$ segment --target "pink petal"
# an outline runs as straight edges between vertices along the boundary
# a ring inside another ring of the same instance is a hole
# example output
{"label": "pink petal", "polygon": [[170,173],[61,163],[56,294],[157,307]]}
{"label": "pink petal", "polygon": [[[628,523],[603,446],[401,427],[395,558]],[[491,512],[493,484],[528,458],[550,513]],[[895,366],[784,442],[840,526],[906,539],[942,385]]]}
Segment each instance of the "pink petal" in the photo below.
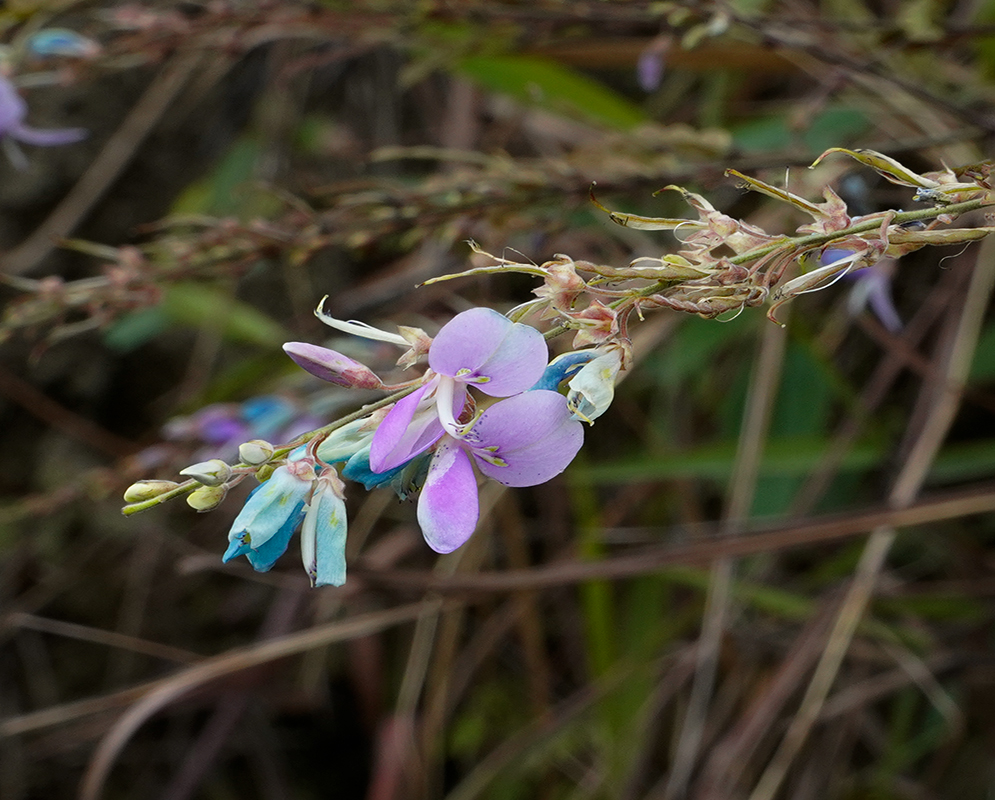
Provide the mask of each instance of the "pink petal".
{"label": "pink petal", "polygon": [[479,506],[476,480],[469,457],[455,440],[447,436],[439,445],[433,457],[417,507],[417,518],[425,540],[434,551],[447,554],[462,545],[473,534],[479,515]]}
{"label": "pink petal", "polygon": [[434,403],[421,404],[424,396],[434,386],[428,383],[397,402],[380,423],[371,442],[370,465],[373,472],[383,472],[395,468],[429,447],[442,436],[444,431],[435,409]]}
{"label": "pink petal", "polygon": [[292,360],[309,373],[324,380],[341,386],[372,389],[379,389],[383,387],[382,381],[367,367],[361,363],[330,349],[304,342],[288,342],[283,345],[283,349]]}
{"label": "pink petal", "polygon": [[575,457],[583,442],[583,425],[573,418],[562,395],[548,390],[534,390],[499,401],[486,410],[475,424],[466,439],[481,472],[504,485],[521,487],[541,484],[563,471]]}
{"label": "pink petal", "polygon": [[487,395],[503,397],[528,390],[542,375],[548,359],[548,350],[541,333],[530,326],[512,322],[494,310],[487,308],[475,308],[459,314],[442,328],[433,341],[429,353],[429,364],[435,371],[474,385]]}

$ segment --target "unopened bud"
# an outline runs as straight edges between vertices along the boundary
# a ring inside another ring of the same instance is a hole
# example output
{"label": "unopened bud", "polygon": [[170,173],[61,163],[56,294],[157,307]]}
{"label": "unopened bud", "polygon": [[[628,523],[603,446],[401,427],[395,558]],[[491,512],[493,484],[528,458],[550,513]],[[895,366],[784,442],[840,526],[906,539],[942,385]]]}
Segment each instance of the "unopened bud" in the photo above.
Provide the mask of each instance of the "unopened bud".
{"label": "unopened bud", "polygon": [[368,389],[383,389],[383,381],[367,367],[359,362],[330,349],[307,343],[297,342],[287,342],[283,346],[284,351],[302,368],[321,379],[341,386]]}
{"label": "unopened bud", "polygon": [[134,503],[141,502],[153,499],[172,490],[178,486],[176,482],[165,480],[140,480],[127,488],[124,494],[124,500],[129,503]]}
{"label": "unopened bud", "polygon": [[180,474],[194,479],[206,486],[215,487],[225,483],[232,477],[232,469],[227,463],[219,459],[210,459],[210,460],[192,465],[180,471]]}
{"label": "unopened bud", "polygon": [[205,485],[195,490],[187,496],[186,501],[190,507],[199,512],[205,512],[213,510],[224,500],[228,490],[226,485],[210,486]]}
{"label": "unopened bud", "polygon": [[257,469],[255,476],[260,483],[264,482],[270,478],[275,470],[279,465],[267,463]]}
{"label": "unopened bud", "polygon": [[264,440],[256,439],[244,443],[239,446],[238,452],[242,463],[252,466],[258,466],[266,463],[273,457],[275,450],[274,445]]}

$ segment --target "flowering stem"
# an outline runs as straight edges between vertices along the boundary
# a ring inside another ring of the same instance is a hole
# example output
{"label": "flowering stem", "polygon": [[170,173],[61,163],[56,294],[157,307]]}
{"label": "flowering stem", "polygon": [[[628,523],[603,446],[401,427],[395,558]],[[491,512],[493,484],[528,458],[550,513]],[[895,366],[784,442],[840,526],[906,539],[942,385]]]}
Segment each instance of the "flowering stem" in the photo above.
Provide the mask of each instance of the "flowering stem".
{"label": "flowering stem", "polygon": [[[740,265],[759,260],[781,249],[808,250],[844,237],[875,230],[882,225],[881,215],[862,220],[844,229],[825,233],[817,233],[793,237],[785,236],[773,242],[729,258],[731,264]],[[983,197],[944,206],[937,206],[909,211],[894,212],[890,225],[899,225],[910,222],[932,219],[945,214],[956,216],[972,211],[995,205],[995,198]],[[613,301],[607,305],[616,310],[640,298],[652,295],[675,284],[673,279],[658,281],[650,285],[628,292],[625,297]],[[544,336],[548,341],[573,329],[567,325],[561,324],[545,332]]]}
{"label": "flowering stem", "polygon": [[[290,452],[316,438],[326,436],[335,430],[393,403],[411,393],[421,385],[418,381],[409,386],[397,391],[386,397],[373,403],[365,405],[356,411],[320,428],[301,435],[291,443],[276,448],[270,463],[286,457]],[[191,479],[151,499],[126,505],[122,509],[122,514],[129,516],[156,506],[162,503],[190,493],[203,485],[199,482]],[[236,471],[245,468],[253,470],[258,468],[239,463],[233,466]]]}
{"label": "flowering stem", "polygon": [[375,411],[390,405],[410,394],[423,384],[419,381],[397,391],[386,397],[372,403],[365,405],[356,411],[320,428],[303,434],[289,444],[277,448],[274,454],[274,458],[282,458],[298,447],[318,437],[323,438],[332,432]]}

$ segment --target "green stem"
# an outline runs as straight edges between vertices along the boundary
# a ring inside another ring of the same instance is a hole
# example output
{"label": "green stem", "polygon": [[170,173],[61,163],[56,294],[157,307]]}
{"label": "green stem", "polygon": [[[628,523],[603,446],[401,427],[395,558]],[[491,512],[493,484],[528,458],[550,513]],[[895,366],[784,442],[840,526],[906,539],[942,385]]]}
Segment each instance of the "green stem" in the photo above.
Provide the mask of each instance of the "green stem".
{"label": "green stem", "polygon": [[[356,411],[320,428],[303,434],[291,443],[277,447],[269,463],[282,459],[295,449],[319,436],[326,436],[335,430],[393,403],[411,393],[422,384],[415,383],[373,403],[365,405]],[[121,510],[126,517],[189,493],[200,487],[201,483],[191,479],[164,493],[148,500],[126,505]],[[232,466],[234,470],[251,468],[250,465],[240,463]]]}

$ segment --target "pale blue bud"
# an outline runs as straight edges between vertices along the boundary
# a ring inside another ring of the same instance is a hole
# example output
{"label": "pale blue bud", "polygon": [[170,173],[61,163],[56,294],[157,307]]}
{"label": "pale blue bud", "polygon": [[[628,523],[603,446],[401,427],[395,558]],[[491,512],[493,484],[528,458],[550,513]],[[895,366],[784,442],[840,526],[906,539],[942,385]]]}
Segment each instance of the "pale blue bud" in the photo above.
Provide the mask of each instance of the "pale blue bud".
{"label": "pale blue bud", "polygon": [[329,585],[342,586],[346,579],[345,551],[347,528],[347,520],[344,496],[344,486],[332,468],[323,470],[316,483],[312,497],[304,517],[301,533],[301,552],[304,566],[313,587]]}

